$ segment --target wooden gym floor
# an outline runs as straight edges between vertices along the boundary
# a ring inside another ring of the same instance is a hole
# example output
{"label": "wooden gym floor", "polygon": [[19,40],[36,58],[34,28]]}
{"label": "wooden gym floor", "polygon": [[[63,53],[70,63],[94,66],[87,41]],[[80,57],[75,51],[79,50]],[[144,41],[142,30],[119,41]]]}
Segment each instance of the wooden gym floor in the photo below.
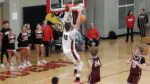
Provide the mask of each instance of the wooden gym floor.
{"label": "wooden gym floor", "polygon": [[[135,36],[134,41],[133,43],[130,42],[126,43],[125,41],[125,37],[121,37],[116,40],[102,40],[101,43],[99,47],[99,52],[101,60],[102,58],[102,62],[101,75],[102,79],[100,84],[125,84],[129,74],[129,69],[130,65],[127,64],[126,61],[131,55],[132,51],[136,45],[141,45],[140,38],[141,40],[140,36]],[[51,77],[56,76],[58,76],[60,80],[59,82],[61,82],[58,84],[73,84],[74,77],[73,76],[73,65],[67,65],[69,66],[59,68],[57,69],[51,69],[47,71],[35,73],[33,73],[30,75],[28,75],[23,77],[11,78],[7,79],[4,81],[0,81],[0,84],[51,84],[50,81]],[[87,66],[88,52],[81,52],[80,54],[84,62],[84,67],[81,76],[81,80],[85,80],[87,75]],[[143,71],[143,74],[139,84],[149,84],[150,80],[149,81],[150,75],[150,71]],[[45,60],[56,60],[60,58],[60,53],[50,53],[50,56]],[[35,54],[36,53],[33,53],[33,57]],[[141,44],[145,46],[147,45]],[[148,69],[150,70],[149,66]]]}

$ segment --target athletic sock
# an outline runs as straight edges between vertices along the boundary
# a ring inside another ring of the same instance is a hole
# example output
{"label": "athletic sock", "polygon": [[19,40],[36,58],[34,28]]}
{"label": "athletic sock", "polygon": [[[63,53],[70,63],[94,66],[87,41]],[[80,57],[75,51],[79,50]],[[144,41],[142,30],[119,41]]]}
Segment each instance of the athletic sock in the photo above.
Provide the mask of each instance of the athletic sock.
{"label": "athletic sock", "polygon": [[81,71],[83,67],[83,62],[81,61],[77,66],[77,71],[80,72],[81,72]]}
{"label": "athletic sock", "polygon": [[78,73],[77,72],[76,77],[74,81],[75,82],[80,82],[80,74]]}
{"label": "athletic sock", "polygon": [[77,70],[77,66],[75,66],[74,69],[74,77],[76,75],[78,71]]}

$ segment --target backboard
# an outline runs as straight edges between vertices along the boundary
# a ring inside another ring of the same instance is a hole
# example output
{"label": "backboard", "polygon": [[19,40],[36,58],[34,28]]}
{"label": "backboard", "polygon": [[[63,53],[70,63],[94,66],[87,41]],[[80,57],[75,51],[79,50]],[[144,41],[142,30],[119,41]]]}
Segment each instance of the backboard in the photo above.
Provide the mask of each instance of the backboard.
{"label": "backboard", "polygon": [[47,13],[50,12],[61,12],[65,10],[65,4],[69,4],[76,5],[80,3],[84,4],[85,7],[85,1],[87,0],[47,0]]}

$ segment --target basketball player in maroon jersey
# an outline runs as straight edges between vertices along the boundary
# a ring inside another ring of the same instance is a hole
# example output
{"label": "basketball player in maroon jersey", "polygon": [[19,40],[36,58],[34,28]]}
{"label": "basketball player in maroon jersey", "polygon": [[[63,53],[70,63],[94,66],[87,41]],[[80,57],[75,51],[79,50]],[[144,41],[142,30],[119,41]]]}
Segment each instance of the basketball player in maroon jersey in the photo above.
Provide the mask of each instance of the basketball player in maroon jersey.
{"label": "basketball player in maroon jersey", "polygon": [[89,71],[88,77],[88,81],[86,81],[80,84],[88,83],[89,84],[98,84],[98,81],[99,83],[101,79],[100,75],[100,71],[101,63],[99,56],[98,58],[98,47],[92,47],[90,51],[91,56],[90,54],[91,57],[89,57],[89,62],[88,60],[89,67],[88,71],[89,69],[88,73]]}
{"label": "basketball player in maroon jersey", "polygon": [[130,73],[127,81],[128,83],[126,84],[138,84],[142,74],[142,70],[145,70],[146,68],[146,66],[145,59],[142,55],[144,51],[145,50],[141,47],[137,47],[133,53],[132,59],[131,57],[128,61],[128,63],[131,62],[131,64]]}

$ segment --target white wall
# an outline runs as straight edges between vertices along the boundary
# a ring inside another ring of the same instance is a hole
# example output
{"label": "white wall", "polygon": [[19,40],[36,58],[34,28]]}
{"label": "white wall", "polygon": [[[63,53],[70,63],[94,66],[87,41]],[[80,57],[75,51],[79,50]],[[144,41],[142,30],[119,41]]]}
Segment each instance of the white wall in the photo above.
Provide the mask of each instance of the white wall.
{"label": "white wall", "polygon": [[[115,31],[117,35],[124,34],[126,34],[126,28],[122,29],[119,29],[118,26],[118,1],[120,0],[104,0],[104,10],[105,8],[104,13],[104,24],[105,32],[103,36],[106,37],[108,37],[109,31]],[[145,8],[145,0],[135,0],[135,15],[137,16],[139,12],[139,11],[141,8]],[[139,31],[136,25],[135,24],[135,28],[134,31],[137,32]]]}
{"label": "white wall", "polygon": [[32,6],[45,5],[46,4],[46,0],[20,0],[20,6],[23,7]]}
{"label": "white wall", "polygon": [[[146,6],[145,4],[146,8],[146,11],[150,13],[150,0],[146,0]],[[150,25],[150,14],[149,16],[149,27]]]}
{"label": "white wall", "polygon": [[118,34],[119,33],[118,30],[118,0],[103,0],[105,1],[104,4],[105,4],[104,7],[105,8],[104,17],[105,21],[104,19],[105,23],[104,21],[105,32],[104,37],[108,37],[109,31],[114,31]]}
{"label": "white wall", "polygon": [[[88,10],[87,12],[88,24],[90,23],[88,22],[95,21],[97,27],[101,33],[102,35],[102,37],[108,37],[109,32],[111,31],[115,31],[117,35],[124,34],[126,34],[126,28],[122,29],[119,29],[118,26],[118,2],[119,0],[86,0],[88,1]],[[135,15],[137,16],[139,12],[139,11],[141,8],[145,8],[145,0],[135,0]],[[137,32],[138,32],[138,29],[136,25],[135,26],[135,27],[134,31]],[[95,4],[94,5],[94,1],[97,3]],[[95,9],[95,13],[94,15],[94,11]],[[93,7],[95,6],[96,8]]]}
{"label": "white wall", "polygon": [[3,13],[3,20],[9,20],[9,0],[5,0],[4,4],[3,2],[2,5],[3,11],[2,9]]}
{"label": "white wall", "polygon": [[105,20],[104,17],[105,19],[104,14],[105,14],[104,11],[105,13],[104,6],[104,0],[96,0],[96,2],[95,6],[96,4],[95,9],[95,15],[94,19],[95,17],[95,22],[96,26],[99,30],[101,34],[101,37],[104,37],[105,33],[105,29],[104,24]]}

